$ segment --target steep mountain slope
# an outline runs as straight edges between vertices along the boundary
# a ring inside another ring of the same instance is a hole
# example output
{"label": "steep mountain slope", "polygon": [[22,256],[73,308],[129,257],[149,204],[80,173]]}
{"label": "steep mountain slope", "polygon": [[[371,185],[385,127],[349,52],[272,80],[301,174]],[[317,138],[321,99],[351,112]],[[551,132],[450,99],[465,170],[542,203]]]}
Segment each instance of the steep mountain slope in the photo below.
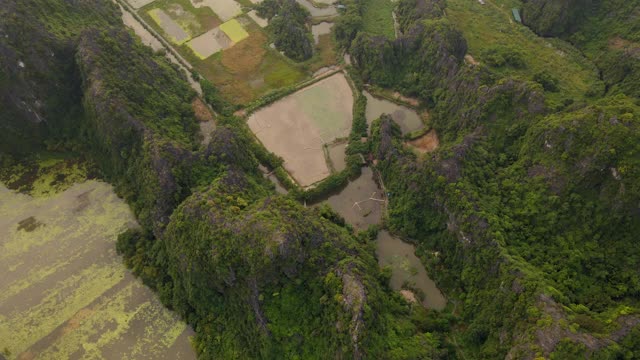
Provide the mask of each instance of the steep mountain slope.
{"label": "steep mountain slope", "polygon": [[[443,1],[401,1],[399,7],[405,34],[393,41],[361,33],[353,38],[349,48],[363,80],[417,97],[431,109],[429,123],[441,138],[439,151],[420,158],[404,146],[393,123],[384,117],[373,129],[373,151],[390,197],[388,226],[416,240],[434,276],[452,293],[456,293],[465,325],[452,331],[450,341],[470,358],[581,358],[591,356],[607,358],[638,352],[639,247],[633,237],[638,232],[640,195],[636,183],[640,161],[639,108],[632,89],[623,78],[604,80],[611,86],[603,97],[597,92],[584,92],[577,98],[558,104],[556,90],[544,77],[532,73],[531,58],[513,61],[518,49],[530,44],[503,44],[502,61],[497,63],[495,53],[482,51],[496,44],[479,40],[473,45],[481,62],[467,58],[466,36],[475,36],[468,25],[496,19],[482,17],[485,12],[470,12],[460,6],[479,7],[483,5],[449,1],[456,9],[449,9]],[[574,5],[567,2],[553,20],[569,27]],[[489,1],[487,15],[505,6],[501,1]],[[460,14],[476,17],[462,24]],[[516,66],[518,71],[504,72],[503,66]]]}
{"label": "steep mountain slope", "polygon": [[112,183],[131,206],[143,228],[121,235],[117,248],[133,271],[158,292],[163,303],[179,312],[198,331],[194,343],[201,358],[327,358],[437,358],[447,353],[434,329],[448,326],[448,319],[407,302],[388,288],[389,274],[380,270],[372,252],[373,231],[356,236],[330,209],[308,210],[294,200],[275,195],[269,182],[258,171],[256,157],[271,157],[248,135],[243,123],[234,117],[220,117],[207,147],[201,147],[191,103],[195,93],[189,88],[182,73],[138,41],[119,21],[117,6],[102,0],[5,0],[0,3],[3,19],[0,41],[2,78],[0,119],[3,159],[11,156],[11,164],[27,163],[29,152],[43,149],[82,152],[96,164],[102,176]]}

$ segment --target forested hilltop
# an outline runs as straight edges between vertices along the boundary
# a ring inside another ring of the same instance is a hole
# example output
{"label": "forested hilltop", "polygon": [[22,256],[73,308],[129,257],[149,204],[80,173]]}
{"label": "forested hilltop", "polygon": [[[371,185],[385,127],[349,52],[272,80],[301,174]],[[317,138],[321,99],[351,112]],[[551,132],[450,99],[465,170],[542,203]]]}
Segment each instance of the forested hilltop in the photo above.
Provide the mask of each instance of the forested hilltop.
{"label": "forested hilltop", "polygon": [[[411,151],[393,120],[385,115],[373,123],[367,140],[363,96],[356,100],[351,156],[361,152],[380,174],[389,198],[384,227],[416,243],[417,253],[450,302],[443,312],[411,304],[389,288],[390,270],[380,269],[374,253],[375,228],[358,233],[327,206],[307,207],[298,201],[306,196],[299,190],[280,196],[258,170],[258,163],[275,169],[282,161],[262,147],[211,84],[204,83],[205,97],[219,114],[209,143],[203,144],[191,102],[198,95],[188,86],[186,75],[159,53],[154,53],[122,25],[118,5],[102,0],[0,0],[0,179],[10,187],[28,174],[23,165],[42,152],[84,153],[130,205],[142,227],[120,235],[117,247],[127,265],[197,332],[193,344],[202,359],[349,359],[632,359],[640,357],[640,180],[640,95],[639,91],[640,1],[530,0],[525,2],[493,0],[402,0],[393,6],[397,23],[397,38],[372,33],[370,0],[345,0],[333,31],[338,45],[352,57],[347,70],[356,84],[415,97],[429,114],[428,126],[438,134],[440,146],[436,151],[421,155]],[[300,11],[295,25],[275,20],[275,34],[299,34],[296,39],[276,38],[292,46],[292,56],[307,57],[309,38]],[[266,1],[261,11],[282,18],[293,10],[291,1]],[[524,25],[511,20],[511,7],[520,7]]]}
{"label": "forested hilltop", "polygon": [[410,305],[388,287],[390,274],[378,268],[372,244],[375,231],[356,234],[329,207],[307,208],[292,198],[280,196],[258,170],[258,163],[281,162],[251,138],[245,124],[239,118],[220,116],[208,146],[202,144],[191,102],[197,94],[188,86],[185,75],[161,54],[152,52],[121,24],[117,5],[102,0],[8,0],[0,5],[0,72],[1,179],[9,187],[29,181],[30,171],[24,167],[44,151],[82,154],[96,164],[101,177],[115,185],[117,192],[129,202],[142,227],[122,234],[117,247],[127,264],[146,284],[156,290],[165,305],[181,314],[196,330],[194,345],[200,358],[431,358],[449,352],[437,330],[447,325],[446,315]]}
{"label": "forested hilltop", "polygon": [[[401,33],[396,40],[364,33],[362,12],[351,11],[335,31],[354,59],[354,68],[366,82],[419,98],[431,111],[429,125],[439,133],[441,148],[436,152],[419,158],[407,148],[389,118],[374,124],[374,154],[391,198],[387,226],[415,240],[423,259],[437,279],[456,300],[461,322],[447,336],[465,358],[530,358],[579,359],[587,357],[602,359],[633,358],[640,356],[638,302],[640,294],[640,248],[636,239],[640,226],[638,175],[640,162],[640,111],[637,82],[640,1],[526,1],[521,8],[524,22],[541,35],[557,35],[569,41],[540,37],[511,19],[511,2],[489,1],[485,5],[475,2],[427,0],[400,0],[396,12]],[[357,10],[361,2],[348,2]]]}

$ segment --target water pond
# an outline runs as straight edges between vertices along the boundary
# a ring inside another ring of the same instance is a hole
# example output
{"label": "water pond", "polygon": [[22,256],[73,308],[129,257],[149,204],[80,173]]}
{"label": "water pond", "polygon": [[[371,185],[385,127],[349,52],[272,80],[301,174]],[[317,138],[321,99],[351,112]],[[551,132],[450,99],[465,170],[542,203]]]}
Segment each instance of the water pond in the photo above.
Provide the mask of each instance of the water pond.
{"label": "water pond", "polygon": [[323,8],[319,8],[315,7],[312,3],[307,0],[296,0],[297,2],[309,11],[312,17],[329,17],[334,16],[338,14],[337,9],[333,6]]}
{"label": "water pond", "polygon": [[405,106],[400,105],[385,99],[376,98],[366,91],[362,93],[367,97],[366,115],[367,121],[369,125],[383,114],[387,114],[391,116],[394,121],[400,126],[403,134],[407,134],[425,127],[418,113],[414,110]]}
{"label": "water pond", "polygon": [[415,247],[411,244],[405,242],[383,230],[378,233],[376,248],[376,253],[380,266],[391,266],[392,270],[391,285],[392,289],[400,291],[403,290],[403,286],[406,282],[411,288],[418,289],[424,296],[421,302],[423,306],[431,309],[442,310],[446,305],[447,301],[432,279],[430,279],[421,261],[415,254]]}
{"label": "water pond", "polygon": [[[415,254],[415,246],[389,234],[386,230],[380,230],[376,242],[376,253],[380,266],[391,266],[392,270],[391,286],[394,290],[401,291],[405,298],[421,302],[423,306],[431,309],[442,310],[446,305],[447,301],[434,282],[428,275],[421,261]],[[377,225],[381,224],[386,205],[380,189],[374,178],[373,171],[368,167],[364,167],[360,177],[348,184],[342,191],[329,197],[325,201],[350,224],[357,230],[363,230],[372,225]],[[405,283],[409,285],[409,289],[418,290],[414,292],[404,287]],[[422,294],[424,299],[420,299]]]}

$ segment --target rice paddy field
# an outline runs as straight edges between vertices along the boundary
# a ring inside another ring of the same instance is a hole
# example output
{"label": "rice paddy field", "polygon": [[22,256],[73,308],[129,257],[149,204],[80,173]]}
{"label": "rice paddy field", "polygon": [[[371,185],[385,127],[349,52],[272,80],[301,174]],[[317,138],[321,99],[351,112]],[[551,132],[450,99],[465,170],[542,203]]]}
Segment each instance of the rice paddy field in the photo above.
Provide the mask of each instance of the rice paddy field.
{"label": "rice paddy field", "polygon": [[400,105],[388,100],[375,97],[368,92],[363,92],[363,93],[367,99],[366,115],[368,125],[369,125],[383,114],[387,114],[391,116],[394,121],[399,125],[404,136],[414,131],[422,129],[424,125],[418,113],[414,110],[406,106]]}
{"label": "rice paddy field", "polygon": [[[147,4],[138,10],[138,14],[151,26],[166,38],[176,44],[181,44],[218,26],[223,22],[217,14],[212,11],[210,7],[195,7],[190,0],[157,0]],[[176,34],[181,32],[186,33],[186,39],[180,42],[173,41]],[[157,15],[163,13],[166,18],[161,18]],[[175,24],[170,26],[165,24],[171,23]]]}
{"label": "rice paddy field", "polygon": [[521,8],[522,3],[517,0],[485,0],[485,5],[481,5],[478,1],[458,0],[447,0],[446,16],[463,34],[468,43],[468,52],[476,63],[491,64],[492,52],[499,51],[519,54],[524,63],[522,67],[504,66],[491,66],[495,71],[502,75],[531,80],[536,73],[546,71],[558,80],[558,91],[546,95],[558,104],[567,99],[582,99],[589,90],[602,88],[596,68],[571,45],[558,39],[549,39],[538,36],[525,26],[514,21],[511,11],[512,8]]}
{"label": "rice paddy field", "polygon": [[313,84],[268,106],[257,111],[248,118],[248,125],[265,147],[284,159],[284,167],[299,184],[304,187],[311,185],[323,179],[329,175],[330,171],[324,152],[324,145],[332,143],[336,139],[346,137],[351,130],[352,118],[353,96],[352,91],[343,73],[338,73]]}
{"label": "rice paddy field", "polygon": [[336,64],[337,60],[334,43],[329,31],[333,24],[319,19],[327,19],[337,14],[335,7],[315,8],[311,3],[301,0],[304,6],[313,8],[312,14],[317,15],[320,23],[313,26],[315,45],[315,53],[311,59],[303,63],[295,63],[271,47],[269,37],[264,29],[269,23],[258,16],[255,10],[250,7],[260,1],[240,0],[161,0],[152,1],[128,0],[145,22],[170,42],[183,58],[187,60],[197,72],[216,86],[227,101],[239,105],[246,104],[274,90],[295,85],[308,78],[319,69]]}
{"label": "rice paddy field", "polygon": [[[132,213],[124,201],[118,198],[109,184],[94,180],[83,180],[82,169],[67,166],[66,172],[55,172],[62,162],[51,164],[42,163],[40,173],[52,177],[52,181],[45,176],[39,185],[31,187],[30,195],[10,190],[0,182],[0,306],[0,350],[10,359],[195,359],[189,340],[192,332],[178,317],[163,306],[153,293],[127,271],[115,249],[116,236],[126,228],[137,226]],[[54,182],[62,177],[69,184],[76,180],[80,181],[63,190],[52,188],[45,192],[46,185]]]}

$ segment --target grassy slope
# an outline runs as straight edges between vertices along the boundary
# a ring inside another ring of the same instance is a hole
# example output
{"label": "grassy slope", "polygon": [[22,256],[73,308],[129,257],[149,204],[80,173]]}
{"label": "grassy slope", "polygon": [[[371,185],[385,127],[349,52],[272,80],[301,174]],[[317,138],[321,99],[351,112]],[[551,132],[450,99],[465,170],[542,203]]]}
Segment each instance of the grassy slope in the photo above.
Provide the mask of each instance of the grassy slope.
{"label": "grassy slope", "polygon": [[553,105],[568,99],[580,100],[584,98],[586,93],[593,89],[602,89],[595,67],[570,45],[557,39],[547,39],[539,37],[528,28],[514,21],[510,9],[521,7],[520,1],[511,0],[486,0],[486,5],[481,5],[478,1],[460,0],[447,0],[446,15],[464,35],[469,45],[469,53],[477,62],[486,63],[486,51],[497,46],[505,46],[517,49],[521,52],[527,66],[520,69],[509,67],[493,68],[497,73],[504,76],[511,76],[531,81],[535,74],[544,70],[548,72],[558,80],[559,91],[554,93],[548,92],[547,96]]}
{"label": "grassy slope", "polygon": [[363,20],[364,24],[364,31],[377,35],[383,35],[390,39],[395,39],[394,21],[393,23],[392,13],[396,5],[396,3],[390,0],[368,0],[366,5],[364,8]]}

